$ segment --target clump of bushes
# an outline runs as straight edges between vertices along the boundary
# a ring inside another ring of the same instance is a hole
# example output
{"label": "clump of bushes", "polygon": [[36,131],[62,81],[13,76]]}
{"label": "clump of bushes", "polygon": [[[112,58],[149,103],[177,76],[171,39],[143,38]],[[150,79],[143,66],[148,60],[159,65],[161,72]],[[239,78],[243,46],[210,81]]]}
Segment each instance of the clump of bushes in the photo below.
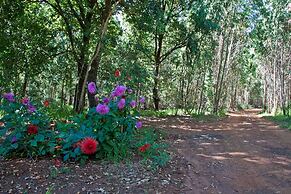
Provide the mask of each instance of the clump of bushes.
{"label": "clump of bushes", "polygon": [[[137,103],[132,97],[133,91],[125,86],[119,85],[106,97],[96,96],[97,106],[89,109],[87,113],[78,114],[67,120],[61,120],[55,121],[49,116],[50,102],[46,101],[39,106],[32,103],[28,97],[22,99],[18,99],[11,93],[6,93],[1,96],[0,115],[3,115],[0,120],[0,155],[7,157],[41,157],[46,156],[52,157],[66,161],[77,161],[84,162],[89,159],[107,159],[117,161],[137,156],[142,157],[146,160],[151,160],[158,165],[164,160],[168,160],[168,154],[164,151],[165,146],[160,145],[156,141],[155,133],[148,129],[143,128],[142,123],[139,119],[139,113],[137,109],[138,103],[144,103],[144,97]],[[88,84],[88,91],[93,94],[96,94],[96,85],[92,82]]]}

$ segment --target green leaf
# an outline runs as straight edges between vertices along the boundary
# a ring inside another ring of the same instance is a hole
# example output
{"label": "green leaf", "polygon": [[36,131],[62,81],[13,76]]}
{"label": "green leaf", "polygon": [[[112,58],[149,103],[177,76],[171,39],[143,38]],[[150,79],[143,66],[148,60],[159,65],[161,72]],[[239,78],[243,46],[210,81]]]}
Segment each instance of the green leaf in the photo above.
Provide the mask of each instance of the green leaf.
{"label": "green leaf", "polygon": [[37,145],[37,141],[36,140],[32,140],[30,144],[32,144],[30,145],[36,147]]}
{"label": "green leaf", "polygon": [[64,161],[67,161],[68,160],[70,156],[69,153],[64,156]]}

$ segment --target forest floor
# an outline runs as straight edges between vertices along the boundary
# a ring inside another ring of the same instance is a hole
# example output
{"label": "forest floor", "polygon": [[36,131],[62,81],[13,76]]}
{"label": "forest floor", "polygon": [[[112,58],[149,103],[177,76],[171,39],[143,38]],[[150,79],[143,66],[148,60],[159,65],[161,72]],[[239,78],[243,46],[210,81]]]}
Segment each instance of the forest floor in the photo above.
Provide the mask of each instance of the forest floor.
{"label": "forest floor", "polygon": [[49,190],[49,193],[195,193],[238,193],[257,194],[280,193],[291,193],[291,132],[277,126],[272,122],[258,116],[259,110],[249,110],[230,113],[227,117],[219,120],[203,122],[196,121],[189,117],[144,118],[146,124],[160,129],[166,133],[166,140],[170,146],[169,150],[173,158],[168,165],[158,171],[150,171],[137,162],[116,165],[91,162],[84,167],[74,164],[67,164],[55,171],[52,166],[53,162],[48,160],[34,161],[24,159],[12,160],[1,160],[0,165],[0,193],[34,193],[44,193]]}

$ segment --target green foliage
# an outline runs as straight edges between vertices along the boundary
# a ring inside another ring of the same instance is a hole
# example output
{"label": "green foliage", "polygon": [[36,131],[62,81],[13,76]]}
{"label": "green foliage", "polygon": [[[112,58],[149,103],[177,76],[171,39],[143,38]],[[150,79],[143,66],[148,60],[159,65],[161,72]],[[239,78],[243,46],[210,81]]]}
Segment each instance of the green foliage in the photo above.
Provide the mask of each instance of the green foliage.
{"label": "green foliage", "polygon": [[[49,171],[49,176],[51,179],[55,179],[61,174],[66,174],[70,172],[71,171],[70,168],[66,167],[56,168],[58,167],[53,166],[49,168],[50,172]],[[52,189],[51,187],[50,191]]]}
{"label": "green foliage", "polygon": [[150,128],[145,128],[145,129],[138,131],[135,135],[136,142],[135,144],[136,148],[135,149],[139,150],[139,155],[143,157],[143,161],[145,165],[150,165],[151,169],[155,170],[160,167],[164,167],[168,162],[170,159],[170,155],[164,150],[166,150],[168,146],[167,144],[162,142],[163,136],[163,134],[158,131],[155,130]]}
{"label": "green foliage", "polygon": [[[20,156],[24,157],[28,156],[30,157],[43,156],[54,153],[53,149],[53,145],[56,140],[55,132],[51,130],[49,125],[50,121],[48,117],[44,114],[38,111],[33,112],[29,112],[28,107],[20,103],[14,102],[9,102],[6,100],[2,99],[2,104],[0,105],[0,109],[4,114],[0,121],[3,124],[0,129],[0,136],[4,138],[3,142],[1,142],[0,155],[16,156]],[[29,133],[29,128],[30,124],[37,127],[37,133],[33,134]]]}
{"label": "green foliage", "polygon": [[69,105],[61,105],[60,103],[52,101],[49,105],[45,110],[48,116],[53,120],[67,120],[74,116],[75,116],[76,113],[73,111],[73,107]]}
{"label": "green foliage", "polygon": [[278,124],[279,126],[280,124],[280,127],[289,129],[290,131],[291,129],[291,117],[282,115],[277,115],[275,116],[268,116],[264,117],[267,118],[267,119],[272,121]]}

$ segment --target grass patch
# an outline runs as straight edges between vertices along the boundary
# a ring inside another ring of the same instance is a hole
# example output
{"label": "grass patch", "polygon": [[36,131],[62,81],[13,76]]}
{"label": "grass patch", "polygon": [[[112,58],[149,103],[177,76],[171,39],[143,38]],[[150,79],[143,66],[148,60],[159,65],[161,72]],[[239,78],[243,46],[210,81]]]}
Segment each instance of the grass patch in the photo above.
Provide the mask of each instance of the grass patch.
{"label": "grass patch", "polygon": [[152,117],[159,117],[163,118],[161,117],[174,116],[185,116],[184,110],[182,109],[166,109],[164,110],[158,110],[160,111],[152,110],[142,110],[140,113],[141,116]]}
{"label": "grass patch", "polygon": [[274,122],[280,126],[280,127],[289,129],[290,131],[291,129],[291,117],[286,116],[282,115],[278,115],[274,116],[267,116],[263,117],[269,120]]}

